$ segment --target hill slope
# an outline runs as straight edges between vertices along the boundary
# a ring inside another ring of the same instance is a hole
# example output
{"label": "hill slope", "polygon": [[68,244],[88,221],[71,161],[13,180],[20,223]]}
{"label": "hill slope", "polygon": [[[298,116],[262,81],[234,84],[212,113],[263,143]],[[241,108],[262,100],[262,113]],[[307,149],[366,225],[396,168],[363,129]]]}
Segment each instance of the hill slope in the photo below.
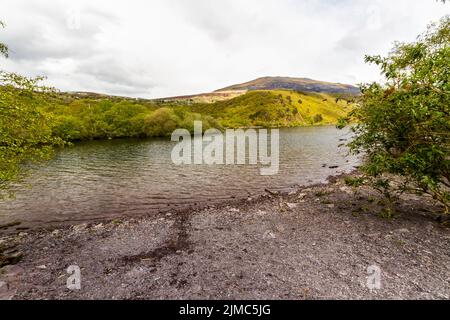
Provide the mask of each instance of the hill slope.
{"label": "hill slope", "polygon": [[339,98],[335,94],[319,93],[302,93],[297,91],[287,90],[258,90],[254,91],[250,91],[245,94],[229,100],[216,102],[211,104],[195,104],[190,106],[189,111],[210,116],[217,120],[224,127],[229,127],[233,128],[242,127],[288,127],[331,124],[336,124],[339,118],[344,116],[352,109],[352,101]]}
{"label": "hill slope", "polygon": [[238,90],[271,90],[284,89],[305,92],[319,92],[326,93],[349,94],[355,95],[360,93],[359,89],[355,86],[344,84],[319,81],[306,78],[278,77],[263,77],[255,80],[240,84],[233,85],[228,87],[217,90],[215,92]]}

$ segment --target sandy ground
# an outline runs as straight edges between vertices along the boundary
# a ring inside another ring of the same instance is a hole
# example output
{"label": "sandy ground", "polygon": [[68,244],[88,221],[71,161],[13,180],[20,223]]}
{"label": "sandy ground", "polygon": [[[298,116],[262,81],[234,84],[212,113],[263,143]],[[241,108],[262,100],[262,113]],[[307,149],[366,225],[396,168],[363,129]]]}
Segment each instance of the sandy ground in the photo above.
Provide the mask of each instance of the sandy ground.
{"label": "sandy ground", "polygon": [[[246,201],[195,211],[87,225],[80,225],[54,230],[31,231],[2,237],[0,243],[3,247],[12,246],[8,251],[24,256],[18,264],[4,267],[0,271],[0,297],[4,299],[329,299],[450,299],[450,229],[432,218],[438,209],[425,198],[411,197],[400,201],[395,219],[381,218],[378,214],[382,206],[377,195],[369,190],[363,190],[357,195],[340,181],[334,183],[299,190],[288,195],[270,194]],[[81,290],[69,290],[66,285],[69,274],[65,271],[72,264],[81,268]],[[381,289],[370,290],[367,285],[368,266],[379,266]]]}

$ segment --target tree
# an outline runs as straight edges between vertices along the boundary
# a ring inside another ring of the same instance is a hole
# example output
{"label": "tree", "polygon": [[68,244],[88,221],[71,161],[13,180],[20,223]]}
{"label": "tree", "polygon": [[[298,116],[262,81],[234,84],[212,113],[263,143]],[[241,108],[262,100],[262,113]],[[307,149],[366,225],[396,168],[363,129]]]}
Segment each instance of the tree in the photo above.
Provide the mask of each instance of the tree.
{"label": "tree", "polygon": [[[8,48],[5,44],[1,43],[0,44],[0,55],[6,57],[7,59],[8,55]],[[0,28],[4,28],[5,26],[5,25],[1,20],[0,22]]]}
{"label": "tree", "polygon": [[[356,137],[350,144],[350,148],[355,152],[364,154],[365,161],[361,169],[365,177],[359,181],[369,183],[390,198],[410,191],[430,194],[444,206],[445,212],[449,213],[450,165],[450,109],[450,17],[446,16],[439,23],[430,25],[428,30],[413,43],[397,43],[392,51],[387,57],[373,56],[366,56],[365,61],[379,66],[385,79],[384,84],[374,83],[361,85],[362,95],[350,116],[358,124],[352,128]],[[391,179],[396,175],[403,179]]]}
{"label": "tree", "polygon": [[[21,76],[17,74],[0,71],[0,190],[5,189],[8,183],[18,178],[24,173],[23,164],[29,161],[35,161],[47,159],[52,155],[53,147],[64,144],[62,139],[53,136],[51,128],[51,116],[40,109],[47,101],[47,93],[53,90],[38,84],[44,78],[40,77],[32,79]],[[0,50],[3,56],[7,57],[7,46],[0,43]]]}

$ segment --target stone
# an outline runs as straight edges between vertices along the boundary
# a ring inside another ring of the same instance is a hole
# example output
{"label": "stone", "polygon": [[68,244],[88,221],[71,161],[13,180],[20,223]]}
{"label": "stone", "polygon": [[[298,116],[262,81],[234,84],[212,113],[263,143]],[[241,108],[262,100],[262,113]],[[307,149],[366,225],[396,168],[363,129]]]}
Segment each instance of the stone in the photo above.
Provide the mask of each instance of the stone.
{"label": "stone", "polygon": [[275,239],[276,237],[274,233],[270,231],[266,231],[264,234],[263,238],[268,239]]}
{"label": "stone", "polygon": [[57,229],[52,232],[52,236],[56,237],[60,236],[61,232],[61,231]]}
{"label": "stone", "polygon": [[297,204],[293,203],[286,203],[287,207],[291,210],[296,208],[297,206]]}
{"label": "stone", "polygon": [[8,292],[9,290],[9,285],[4,281],[0,281],[0,294],[3,294]]}
{"label": "stone", "polygon": [[24,269],[18,266],[14,265],[6,265],[8,266],[4,266],[1,270],[0,268],[0,273],[3,277],[8,278],[12,278],[16,277],[24,272]]}
{"label": "stone", "polygon": [[102,223],[95,225],[93,228],[93,229],[98,230],[105,228],[104,227],[103,223]]}
{"label": "stone", "polygon": [[39,269],[47,269],[46,265],[40,265],[35,268]]}
{"label": "stone", "polygon": [[15,251],[12,251],[0,253],[0,267],[8,265],[12,265],[16,264],[22,259],[23,255],[23,253],[19,251],[13,250]]}
{"label": "stone", "polygon": [[72,227],[72,230],[76,232],[81,232],[87,229],[87,224],[79,224],[81,225],[76,225]]}
{"label": "stone", "polygon": [[345,186],[343,187],[342,188],[341,186],[340,191],[344,192],[348,194],[351,194],[352,192],[351,188]]}

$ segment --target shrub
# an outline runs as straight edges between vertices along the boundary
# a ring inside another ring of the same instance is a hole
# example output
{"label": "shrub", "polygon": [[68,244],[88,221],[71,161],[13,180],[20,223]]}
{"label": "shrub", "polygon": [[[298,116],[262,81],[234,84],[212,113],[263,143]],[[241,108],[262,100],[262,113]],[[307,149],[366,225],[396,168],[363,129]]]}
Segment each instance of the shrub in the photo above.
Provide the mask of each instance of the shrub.
{"label": "shrub", "polygon": [[[450,19],[447,15],[440,23],[430,26],[427,32],[414,43],[397,44],[391,54],[387,57],[367,56],[366,61],[380,67],[385,79],[383,84],[376,83],[366,84],[361,87],[362,95],[350,116],[358,123],[353,129],[356,136],[349,146],[355,153],[364,153],[365,163],[361,168],[369,182],[389,198],[405,192],[415,192],[428,193],[445,206],[445,213],[449,212],[450,164],[450,108],[450,73],[449,69],[450,57]],[[392,178],[399,175],[401,183]]]}

